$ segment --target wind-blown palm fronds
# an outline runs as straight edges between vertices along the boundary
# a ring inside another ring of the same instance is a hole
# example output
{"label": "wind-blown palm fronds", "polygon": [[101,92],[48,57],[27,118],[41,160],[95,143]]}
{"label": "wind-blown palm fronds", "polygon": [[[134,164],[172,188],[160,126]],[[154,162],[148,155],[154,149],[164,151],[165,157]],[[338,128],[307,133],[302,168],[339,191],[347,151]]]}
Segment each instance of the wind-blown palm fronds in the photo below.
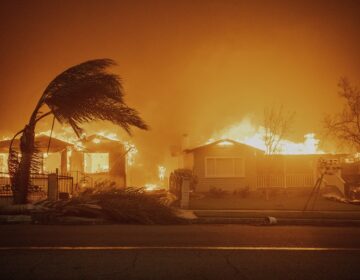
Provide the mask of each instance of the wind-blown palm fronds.
{"label": "wind-blown palm fronds", "polygon": [[78,136],[82,134],[81,123],[97,120],[108,120],[120,126],[130,134],[130,126],[135,126],[142,129],[147,129],[147,126],[139,116],[138,112],[125,104],[123,98],[124,93],[118,76],[107,72],[106,69],[110,66],[115,65],[115,61],[108,59],[101,59],[97,60],[92,60],[70,68],[62,73],[53,80],[45,90],[41,101],[48,105],[52,112],[60,123],[66,123],[72,126]]}
{"label": "wind-blown palm fronds", "polygon": [[[107,71],[108,67],[115,65],[114,61],[110,59],[98,59],[88,61],[70,68],[65,71],[56,77],[46,88],[30,118],[29,122],[24,129],[14,136],[21,134],[21,143],[20,148],[21,156],[20,160],[11,144],[9,150],[9,159],[8,163],[14,191],[26,192],[27,188],[30,183],[30,173],[32,169],[37,169],[36,148],[34,141],[34,135],[36,124],[39,120],[52,113],[56,119],[61,123],[70,125],[79,138],[83,132],[82,124],[96,120],[100,120],[109,121],[123,128],[127,133],[131,134],[131,127],[134,126],[145,130],[149,128],[135,109],[128,107],[124,101],[124,91],[119,77]],[[41,114],[40,110],[45,104],[50,108],[50,112]],[[17,203],[26,202],[23,200]]]}

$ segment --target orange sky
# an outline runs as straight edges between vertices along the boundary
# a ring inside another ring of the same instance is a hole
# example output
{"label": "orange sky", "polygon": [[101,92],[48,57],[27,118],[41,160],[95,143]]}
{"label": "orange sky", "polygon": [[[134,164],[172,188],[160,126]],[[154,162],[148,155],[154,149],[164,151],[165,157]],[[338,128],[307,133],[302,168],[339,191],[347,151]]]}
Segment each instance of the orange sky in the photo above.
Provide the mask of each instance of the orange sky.
{"label": "orange sky", "polygon": [[189,133],[192,143],[204,141],[215,131],[240,120],[249,114],[256,121],[261,120],[264,106],[283,104],[287,109],[297,111],[292,140],[302,140],[303,133],[320,131],[323,114],[338,110],[337,83],[340,76],[346,76],[360,86],[360,1],[153,1],[13,1],[2,0],[0,12],[0,99],[0,133],[5,134],[13,133],[21,128],[28,119],[42,91],[54,76],[66,68],[88,59],[108,57],[116,60],[120,64],[115,70],[123,79],[128,104],[138,109],[153,129],[147,133],[136,131],[134,140],[143,148],[143,152],[160,163],[170,146],[178,141],[183,133]]}

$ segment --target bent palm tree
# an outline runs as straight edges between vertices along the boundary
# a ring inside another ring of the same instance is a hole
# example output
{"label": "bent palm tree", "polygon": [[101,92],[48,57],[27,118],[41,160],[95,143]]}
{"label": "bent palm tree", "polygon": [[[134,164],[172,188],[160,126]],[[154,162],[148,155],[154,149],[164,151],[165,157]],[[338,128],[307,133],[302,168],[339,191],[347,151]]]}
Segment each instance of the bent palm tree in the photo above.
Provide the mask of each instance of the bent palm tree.
{"label": "bent palm tree", "polygon": [[[51,114],[61,123],[70,125],[79,138],[82,133],[81,124],[95,120],[107,120],[123,128],[127,133],[131,134],[131,125],[143,129],[148,129],[146,123],[142,120],[137,111],[131,108],[126,105],[123,98],[124,94],[120,79],[117,75],[109,73],[106,69],[116,63],[110,59],[100,59],[88,61],[70,68],[59,75],[47,86],[30,118],[29,123],[13,137],[9,149],[9,155],[8,164],[10,177],[13,190],[15,203],[26,203],[27,197],[28,187],[31,183],[30,174],[39,170],[39,158],[35,143],[35,131],[36,123],[41,119]],[[14,150],[13,143],[14,139],[20,134],[20,155]],[[46,104],[50,111],[43,113],[39,110]]]}

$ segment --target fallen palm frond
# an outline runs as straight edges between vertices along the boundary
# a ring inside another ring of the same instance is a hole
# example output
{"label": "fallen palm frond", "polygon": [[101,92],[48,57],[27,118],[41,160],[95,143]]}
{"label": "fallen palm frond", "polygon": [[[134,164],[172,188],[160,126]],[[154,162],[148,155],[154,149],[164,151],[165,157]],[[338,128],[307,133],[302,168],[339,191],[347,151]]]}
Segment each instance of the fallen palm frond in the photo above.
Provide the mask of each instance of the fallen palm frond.
{"label": "fallen palm frond", "polygon": [[41,213],[48,214],[55,216],[71,216],[93,218],[102,219],[118,223],[137,224],[169,224],[180,223],[186,221],[176,215],[176,210],[166,205],[162,202],[163,195],[155,195],[147,193],[141,188],[126,188],[126,189],[112,188],[102,189],[96,188],[84,190],[79,196],[66,201],[55,201],[57,202],[44,201],[36,204],[37,208],[36,215],[41,217]]}

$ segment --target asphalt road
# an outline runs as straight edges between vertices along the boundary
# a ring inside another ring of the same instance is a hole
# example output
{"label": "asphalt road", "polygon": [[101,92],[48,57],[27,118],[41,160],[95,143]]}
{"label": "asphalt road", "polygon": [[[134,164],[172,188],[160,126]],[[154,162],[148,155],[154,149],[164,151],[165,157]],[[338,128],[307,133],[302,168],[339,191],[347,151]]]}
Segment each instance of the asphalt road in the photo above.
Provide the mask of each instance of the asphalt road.
{"label": "asphalt road", "polygon": [[7,279],[360,279],[360,228],[277,226],[272,227],[235,225],[192,225],[170,226],[129,226],[123,225],[79,226],[0,225],[0,279]]}

